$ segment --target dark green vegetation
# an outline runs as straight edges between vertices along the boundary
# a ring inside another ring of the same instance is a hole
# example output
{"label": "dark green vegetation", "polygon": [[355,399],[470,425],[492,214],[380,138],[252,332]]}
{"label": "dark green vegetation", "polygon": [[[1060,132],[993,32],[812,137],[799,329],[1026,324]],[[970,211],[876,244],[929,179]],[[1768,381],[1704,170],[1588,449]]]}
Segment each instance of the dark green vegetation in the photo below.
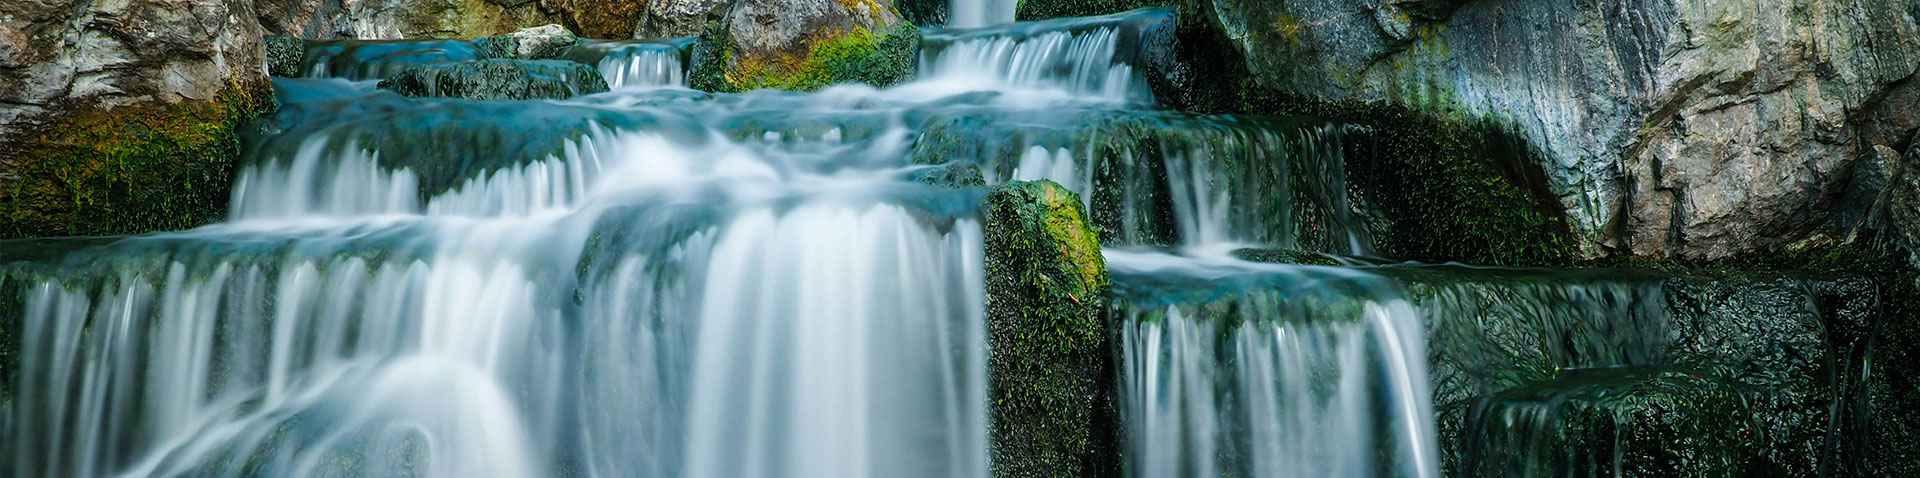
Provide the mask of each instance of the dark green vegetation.
{"label": "dark green vegetation", "polygon": [[904,22],[883,36],[859,27],[810,42],[808,52],[798,55],[776,55],[766,58],[744,58],[735,56],[722,23],[710,24],[701,36],[689,80],[691,87],[708,92],[737,92],[763,88],[811,91],[842,83],[864,83],[878,87],[891,86],[913,76],[920,32],[912,23]]}
{"label": "dark green vegetation", "polygon": [[0,194],[0,238],[127,234],[191,228],[223,217],[240,149],[238,133],[243,124],[274,103],[268,92],[235,85],[214,101],[163,106],[135,106],[63,117],[21,142],[17,156],[30,159],[18,173],[18,180]]}
{"label": "dark green vegetation", "polygon": [[1097,237],[1076,195],[1049,181],[1005,183],[987,196],[983,212],[987,266],[990,414],[990,455],[995,476],[1092,476],[1117,472],[1116,429],[1118,424],[1112,396],[1114,374],[1108,329],[1101,312],[1108,281]]}
{"label": "dark green vegetation", "polygon": [[560,99],[609,91],[605,80],[594,67],[570,61],[540,61],[488,59],[459,63],[414,66],[401,70],[379,83],[380,87],[411,97],[454,97],[481,100]]}
{"label": "dark green vegetation", "polygon": [[286,35],[269,35],[264,38],[267,59],[268,71],[272,76],[283,77],[300,77],[303,73],[300,69],[303,62],[306,46],[305,41],[297,37]]}

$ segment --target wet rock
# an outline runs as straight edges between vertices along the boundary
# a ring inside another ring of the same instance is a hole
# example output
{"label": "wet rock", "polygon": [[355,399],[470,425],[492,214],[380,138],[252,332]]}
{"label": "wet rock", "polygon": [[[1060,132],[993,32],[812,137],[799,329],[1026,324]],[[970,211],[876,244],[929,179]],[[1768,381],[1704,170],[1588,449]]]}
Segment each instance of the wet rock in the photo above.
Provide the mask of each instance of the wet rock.
{"label": "wet rock", "polygon": [[577,37],[563,26],[555,24],[526,28],[510,33],[477,40],[475,42],[488,58],[531,60],[545,60],[558,58],[565,50],[578,42]]}
{"label": "wet rock", "polygon": [[697,36],[710,23],[721,21],[734,2],[730,0],[653,0],[643,5],[644,11],[633,31],[633,38],[672,38]]}
{"label": "wet rock", "polygon": [[541,61],[488,59],[468,62],[410,67],[381,82],[379,86],[410,97],[452,97],[483,100],[561,99],[609,91],[604,79],[593,67],[569,61]]}
{"label": "wet rock", "polygon": [[1911,128],[1915,102],[1894,100],[1910,96],[1908,78],[1920,65],[1920,32],[1911,9],[1890,0],[1855,0],[1798,4],[1791,8],[1712,0],[1637,0],[1623,5],[1556,2],[1390,2],[1385,6],[1327,0],[1224,0],[1212,7],[1225,38],[1233,39],[1257,84],[1277,91],[1333,101],[1390,101],[1437,115],[1486,118],[1509,123],[1536,149],[1551,185],[1590,255],[1608,249],[1648,256],[1715,258],[1747,251],[1779,250],[1824,228],[1856,162],[1873,144],[1896,144]]}
{"label": "wet rock", "polygon": [[893,0],[902,18],[917,25],[928,27],[946,25],[950,16],[951,0]]}
{"label": "wet rock", "polygon": [[191,227],[222,216],[238,141],[233,129],[272,103],[261,33],[248,3],[155,1],[54,3],[15,0],[0,0],[0,101],[0,237],[127,233]]}
{"label": "wet rock", "polygon": [[476,38],[509,33],[522,28],[554,23],[578,25],[576,16],[620,11],[597,2],[578,0],[545,0],[518,2],[495,0],[455,0],[433,1],[405,0],[260,0],[257,5],[259,23],[271,34],[283,34],[311,40],[357,39],[362,40],[387,40],[429,38]]}
{"label": "wet rock", "polygon": [[305,42],[299,38],[285,35],[269,35],[264,38],[267,58],[267,65],[269,73],[274,76],[283,77],[298,77],[302,76],[301,66],[303,62],[306,48]]}
{"label": "wet rock", "polygon": [[957,188],[985,186],[986,182],[978,164],[970,161],[956,161],[942,165],[925,168],[913,173],[912,180],[925,184],[948,188]]}
{"label": "wet rock", "polygon": [[1077,195],[1054,183],[1013,181],[996,187],[987,197],[983,210],[987,275],[987,316],[991,459],[996,476],[1094,476],[1100,467],[1117,464],[1109,331],[1101,312],[1108,281],[1098,239]]}
{"label": "wet rock", "polygon": [[704,31],[692,75],[692,87],[708,91],[739,91],[763,88],[815,90],[839,83],[860,82],[887,87],[911,75],[919,36],[917,28],[899,18],[890,1],[858,0],[742,0],[734,5],[723,22]]}
{"label": "wet rock", "polygon": [[382,80],[408,67],[479,60],[488,57],[488,52],[472,41],[458,40],[337,40],[308,42],[300,65],[301,76],[344,78],[354,80]]}

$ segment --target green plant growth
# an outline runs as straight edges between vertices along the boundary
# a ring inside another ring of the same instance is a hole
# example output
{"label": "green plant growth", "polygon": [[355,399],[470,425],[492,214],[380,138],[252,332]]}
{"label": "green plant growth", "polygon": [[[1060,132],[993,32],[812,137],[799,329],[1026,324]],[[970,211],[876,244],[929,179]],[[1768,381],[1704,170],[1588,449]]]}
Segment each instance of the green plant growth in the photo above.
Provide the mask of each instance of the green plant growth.
{"label": "green plant growth", "polygon": [[1110,341],[1101,306],[1108,282],[1097,235],[1075,194],[1050,181],[1014,182],[995,187],[984,202],[987,269],[991,456],[995,476],[1089,476],[1117,464]]}
{"label": "green plant growth", "polygon": [[710,92],[737,92],[765,88],[804,91],[818,90],[836,84],[858,82],[880,87],[891,86],[913,76],[919,38],[918,27],[904,21],[883,37],[858,26],[847,31],[818,34],[809,44],[808,50],[803,55],[776,55],[765,58],[738,56],[733,53],[723,24],[710,24],[701,37],[700,52],[690,79],[691,87]]}
{"label": "green plant growth", "polygon": [[0,192],[0,238],[127,234],[191,228],[224,216],[240,144],[236,129],[272,104],[271,94],[231,86],[218,100],[208,103],[153,107],[125,107],[60,119],[20,143],[18,179]]}

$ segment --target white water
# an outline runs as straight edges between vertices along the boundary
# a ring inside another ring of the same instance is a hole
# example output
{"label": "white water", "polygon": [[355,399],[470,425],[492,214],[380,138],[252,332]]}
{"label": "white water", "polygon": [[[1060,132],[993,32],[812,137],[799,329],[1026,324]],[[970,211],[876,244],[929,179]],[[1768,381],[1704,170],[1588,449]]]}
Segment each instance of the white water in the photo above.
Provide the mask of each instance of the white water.
{"label": "white water", "polygon": [[649,44],[623,48],[607,55],[596,66],[612,89],[670,86],[683,86],[687,84],[686,69],[677,50],[669,45],[653,45]]}
{"label": "white water", "polygon": [[1191,278],[1205,284],[1236,277],[1298,276],[1230,299],[1238,310],[1211,304],[1138,305],[1123,297],[1121,324],[1121,402],[1130,441],[1127,454],[1134,476],[1366,477],[1371,476],[1437,477],[1439,468],[1422,326],[1417,311],[1408,303],[1380,290],[1377,297],[1285,297],[1365,276],[1351,271],[1341,277],[1311,268],[1109,251],[1106,255],[1120,282],[1143,274]]}
{"label": "white water", "polygon": [[974,28],[1006,23],[1014,21],[1018,0],[952,0],[950,4],[948,26],[959,28]]}
{"label": "white water", "polygon": [[[338,127],[299,133],[239,173],[228,223],[96,248],[24,284],[19,386],[0,423],[0,474],[12,476],[603,476],[982,477],[988,473],[982,240],[977,218],[938,206],[978,197],[904,182],[921,112],[981,106],[1035,111],[1136,106],[1143,87],[1129,66],[1114,62],[1115,36],[1103,31],[961,41],[923,64],[924,80],[887,91],[844,86],[809,95],[747,94],[702,103],[671,96],[674,89],[626,88],[593,101],[524,103],[527,111],[565,107],[640,116],[632,125],[593,127],[541,158],[495,162],[498,145],[434,144],[447,149],[469,148],[475,164],[410,166],[418,151],[377,150]],[[1278,324],[1247,328],[1245,374],[1284,372],[1291,353],[1334,362],[1332,369],[1419,412],[1424,394],[1418,335],[1405,336],[1398,302],[1382,301],[1344,327],[1295,331],[1335,345],[1298,346],[1270,340]],[[1337,428],[1360,420],[1335,404],[1365,392],[1280,400],[1299,385],[1279,379],[1239,400],[1271,399],[1273,426]],[[1199,245],[1232,241],[1225,203],[1210,188],[1230,172],[1200,167],[1181,179],[1194,202],[1176,212]],[[1097,165],[1083,148],[1031,146],[1015,168],[1014,179],[1049,178],[1089,192]],[[1208,351],[1171,341],[1197,324],[1131,325],[1126,347],[1160,347],[1169,359],[1132,365],[1125,372],[1171,377]],[[1224,410],[1141,404],[1128,427],[1204,431]],[[1132,454],[1141,470],[1179,469],[1211,442],[1196,438],[1176,450]],[[1268,441],[1293,454],[1259,470],[1309,470],[1299,460],[1352,460],[1283,446],[1289,434],[1276,431]],[[880,121],[829,127],[798,121],[744,133],[743,123],[809,117],[882,117]],[[1197,167],[1209,151],[1151,161],[1158,168]],[[1167,393],[1201,393],[1181,381],[1127,381]],[[1354,370],[1350,357],[1386,357],[1400,369]],[[640,62],[639,73],[616,68],[623,86],[661,79]],[[498,114],[459,102],[433,112]],[[1433,433],[1409,429],[1412,450]],[[389,126],[380,115],[366,115],[365,127]],[[554,125],[520,119],[528,133]]]}

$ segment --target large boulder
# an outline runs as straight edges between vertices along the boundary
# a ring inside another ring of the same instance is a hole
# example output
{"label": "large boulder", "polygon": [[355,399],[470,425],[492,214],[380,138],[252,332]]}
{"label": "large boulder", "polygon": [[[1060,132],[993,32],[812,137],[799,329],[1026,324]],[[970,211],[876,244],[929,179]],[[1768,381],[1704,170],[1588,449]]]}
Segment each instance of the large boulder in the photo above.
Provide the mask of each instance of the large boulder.
{"label": "large boulder", "polygon": [[912,74],[918,40],[917,28],[899,17],[889,0],[742,0],[735,4],[723,22],[703,33],[692,78],[694,88],[712,91],[738,91],[765,88],[816,90],[836,83],[861,82],[886,87]]}
{"label": "large boulder", "polygon": [[222,216],[239,144],[234,129],[272,103],[260,28],[249,3],[161,0],[51,2],[0,0],[0,111],[0,237],[128,233],[191,227]]}
{"label": "large boulder", "polygon": [[1796,1],[1778,4],[1708,0],[1634,0],[1627,3],[1396,1],[1379,6],[1336,0],[1218,0],[1213,11],[1259,84],[1279,91],[1337,101],[1390,101],[1440,115],[1508,122],[1536,151],[1549,181],[1590,255],[1612,250],[1643,256],[1705,258],[1784,248],[1827,227],[1832,206],[1848,186],[1849,171],[1871,144],[1896,144],[1917,126],[1910,76],[1920,67],[1920,35],[1910,3],[1897,0]]}

